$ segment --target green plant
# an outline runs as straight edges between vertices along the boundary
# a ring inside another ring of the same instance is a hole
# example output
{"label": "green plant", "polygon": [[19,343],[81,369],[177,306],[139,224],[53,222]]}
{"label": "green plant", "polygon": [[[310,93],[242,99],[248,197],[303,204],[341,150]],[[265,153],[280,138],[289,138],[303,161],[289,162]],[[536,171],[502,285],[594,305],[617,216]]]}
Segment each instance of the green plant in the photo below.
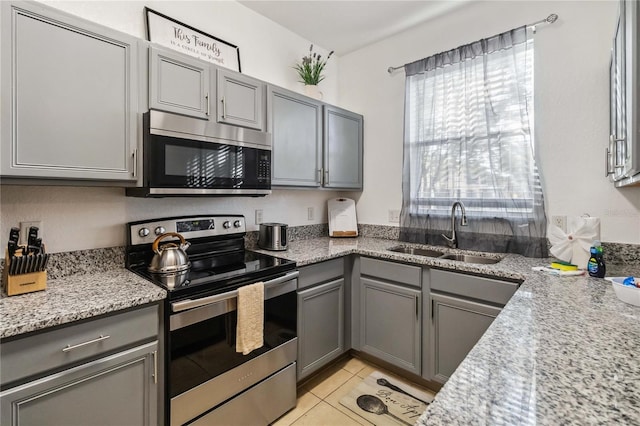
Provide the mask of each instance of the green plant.
{"label": "green plant", "polygon": [[313,52],[313,45],[310,45],[309,55],[302,57],[302,62],[295,65],[294,67],[297,71],[301,79],[300,81],[306,85],[316,85],[325,78],[321,75],[328,61],[335,51],[331,51],[324,60],[321,55]]}

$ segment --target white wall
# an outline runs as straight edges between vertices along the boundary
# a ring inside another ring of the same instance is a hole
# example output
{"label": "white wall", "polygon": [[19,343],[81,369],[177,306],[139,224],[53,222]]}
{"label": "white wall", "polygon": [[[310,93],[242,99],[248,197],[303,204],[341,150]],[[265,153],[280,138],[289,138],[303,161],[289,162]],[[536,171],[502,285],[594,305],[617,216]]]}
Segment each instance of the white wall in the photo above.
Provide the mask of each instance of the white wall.
{"label": "white wall", "polygon": [[535,37],[535,118],[548,215],[580,215],[585,213],[602,218],[601,233],[603,241],[633,243],[640,243],[640,188],[616,189],[604,176],[604,151],[608,136],[608,71],[610,50],[617,5],[615,1],[509,1],[479,2],[469,4],[405,32],[340,58],[339,99],[341,105],[365,115],[364,192],[358,197],[357,210],[359,222],[375,224],[388,224],[388,210],[401,208],[404,72],[400,70],[389,76],[386,68],[404,64],[547,17],[551,13],[557,13],[560,19],[552,25],[540,27]]}
{"label": "white wall", "polygon": [[[43,220],[43,238],[51,252],[117,246],[125,244],[124,224],[128,221],[182,214],[223,213],[245,214],[250,231],[258,228],[254,225],[254,209],[264,209],[264,221],[274,221],[297,225],[327,223],[326,200],[338,195],[334,191],[276,190],[265,198],[212,198],[142,199],[125,197],[123,188],[46,187],[1,185],[0,190],[0,206],[1,210],[0,245],[5,247],[10,226],[17,226],[22,221]],[[292,65],[307,52],[311,42],[302,38],[236,2],[224,1],[114,1],[46,1],[47,5],[138,37],[145,38],[144,5],[239,46],[243,73],[292,90],[303,91]],[[337,60],[327,64],[326,79],[320,84],[326,101],[335,104],[337,89]],[[315,207],[315,220],[307,221],[307,207]],[[326,54],[326,50],[314,48]]]}

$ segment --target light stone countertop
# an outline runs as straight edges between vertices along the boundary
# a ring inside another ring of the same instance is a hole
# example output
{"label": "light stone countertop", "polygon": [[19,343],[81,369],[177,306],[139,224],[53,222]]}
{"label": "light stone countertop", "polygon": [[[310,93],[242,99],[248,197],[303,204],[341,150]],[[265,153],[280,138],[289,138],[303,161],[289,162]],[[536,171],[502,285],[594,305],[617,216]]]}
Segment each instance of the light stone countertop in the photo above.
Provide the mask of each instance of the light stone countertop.
{"label": "light stone countertop", "polygon": [[[640,309],[617,300],[610,282],[586,276],[574,277],[558,277],[530,270],[532,266],[548,265],[550,259],[535,259],[509,254],[496,265],[476,265],[389,252],[388,248],[398,245],[418,246],[449,251],[441,247],[423,246],[373,238],[333,239],[327,237],[289,242],[289,250],[282,252],[259,251],[294,260],[301,266],[353,253],[435,267],[524,281],[510,301],[438,394],[435,399],[418,421],[417,425],[508,425],[611,424],[640,425],[640,396],[637,389],[640,379]],[[640,275],[640,264],[608,265],[609,276]]]}
{"label": "light stone countertop", "polygon": [[166,297],[166,291],[122,267],[90,273],[74,274],[48,280],[46,290],[9,297],[4,294],[0,299],[0,338],[14,336],[46,328],[150,303],[162,300]]}
{"label": "light stone countertop", "polygon": [[[453,252],[446,248],[403,243],[393,240],[361,237],[340,239],[322,238],[290,241],[289,250],[281,252],[255,250],[295,261],[302,266],[351,254],[367,255],[378,258],[521,281],[522,285],[418,421],[418,425],[628,424],[640,426],[640,404],[637,391],[640,380],[640,363],[636,360],[640,349],[640,308],[625,304],[617,299],[609,282],[589,277],[555,277],[531,270],[532,266],[547,265],[550,259],[535,259],[509,254],[496,265],[479,265],[396,253],[386,250],[397,245],[417,246]],[[123,268],[113,268],[97,272],[87,268],[83,274],[67,275],[61,266],[55,279],[49,279],[47,291],[0,298],[0,337],[7,337],[160,300],[167,296],[165,291]],[[620,267],[608,265],[609,275],[640,275],[640,264],[634,262]],[[118,249],[112,249],[115,254],[113,264],[120,264]]]}

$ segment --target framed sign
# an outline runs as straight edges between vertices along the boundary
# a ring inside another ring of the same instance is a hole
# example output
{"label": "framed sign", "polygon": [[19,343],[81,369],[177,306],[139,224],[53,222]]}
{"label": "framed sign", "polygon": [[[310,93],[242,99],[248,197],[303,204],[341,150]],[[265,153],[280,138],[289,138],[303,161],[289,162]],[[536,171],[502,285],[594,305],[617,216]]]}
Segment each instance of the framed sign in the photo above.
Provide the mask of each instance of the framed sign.
{"label": "framed sign", "polygon": [[216,37],[212,36],[149,8],[145,6],[147,37],[148,41],[162,45],[181,52],[241,73],[239,48]]}

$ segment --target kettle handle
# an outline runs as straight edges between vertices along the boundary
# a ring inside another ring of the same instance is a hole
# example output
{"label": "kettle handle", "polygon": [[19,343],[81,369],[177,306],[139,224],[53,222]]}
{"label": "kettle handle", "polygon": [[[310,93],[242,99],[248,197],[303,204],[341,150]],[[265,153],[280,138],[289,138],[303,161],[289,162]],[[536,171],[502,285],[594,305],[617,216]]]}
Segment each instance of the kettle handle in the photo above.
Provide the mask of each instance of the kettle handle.
{"label": "kettle handle", "polygon": [[161,240],[167,237],[175,237],[180,239],[180,243],[182,247],[183,246],[187,243],[183,236],[181,234],[173,232],[170,232],[162,234],[156,238],[152,245],[152,251],[159,254],[158,247]]}

